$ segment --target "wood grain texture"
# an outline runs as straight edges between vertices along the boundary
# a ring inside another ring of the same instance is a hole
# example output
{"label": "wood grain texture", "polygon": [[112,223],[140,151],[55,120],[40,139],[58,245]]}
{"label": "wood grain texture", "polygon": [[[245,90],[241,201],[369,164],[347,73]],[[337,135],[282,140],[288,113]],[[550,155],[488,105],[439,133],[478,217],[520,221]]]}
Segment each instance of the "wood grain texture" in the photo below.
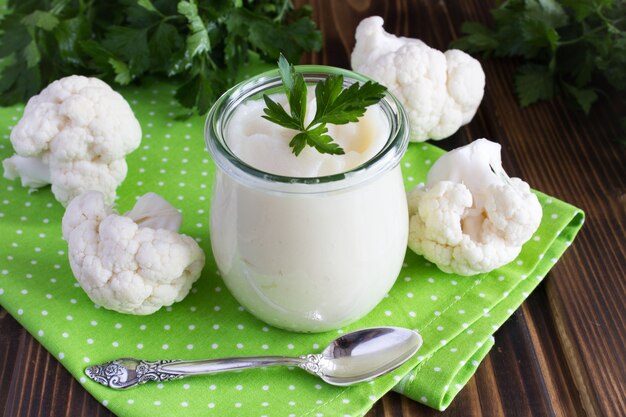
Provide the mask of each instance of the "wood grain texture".
{"label": "wood grain texture", "polygon": [[[514,97],[512,84],[515,62],[508,60],[483,60],[487,81],[485,97],[474,120],[452,137],[437,144],[449,150],[481,136],[496,140],[503,145],[503,163],[510,175],[524,177],[533,187],[585,209],[588,220],[573,245],[548,276],[545,282],[496,334],[496,345],[464,389],[445,412],[441,413],[390,392],[368,413],[368,417],[427,416],[458,417],[526,416],[531,417],[626,417],[626,242],[626,148],[613,141],[620,135],[617,118],[625,113],[619,102],[599,104],[588,118],[574,112],[558,99],[521,110]],[[403,36],[418,37],[433,47],[444,49],[458,34],[462,22],[468,20],[488,22],[494,1],[474,0],[368,0],[303,0],[295,2],[313,4],[315,18],[324,35],[324,48],[319,52],[304,56],[302,62],[349,67],[349,57],[354,44],[354,30],[361,19],[374,14],[383,16],[387,31]],[[0,417],[39,416],[113,416],[98,403],[5,311],[0,310]]]}

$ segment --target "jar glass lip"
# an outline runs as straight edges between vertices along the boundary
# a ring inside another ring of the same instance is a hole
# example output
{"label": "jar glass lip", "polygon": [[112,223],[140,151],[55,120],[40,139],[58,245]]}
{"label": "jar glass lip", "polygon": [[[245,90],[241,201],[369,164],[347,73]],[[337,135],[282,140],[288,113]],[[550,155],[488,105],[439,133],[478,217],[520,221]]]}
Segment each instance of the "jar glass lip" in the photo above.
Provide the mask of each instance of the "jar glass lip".
{"label": "jar glass lip", "polygon": [[[314,193],[334,191],[365,183],[374,178],[379,173],[388,171],[398,165],[408,145],[409,132],[407,116],[401,103],[387,90],[383,99],[375,105],[380,106],[389,124],[389,136],[383,148],[375,155],[364,163],[345,172],[316,177],[292,177],[269,173],[255,168],[237,157],[230,149],[225,140],[224,131],[231,117],[238,105],[269,90],[274,89],[278,92],[283,83],[277,69],[259,74],[236,85],[227,91],[217,100],[208,113],[205,124],[204,135],[206,147],[217,166],[227,174],[245,185],[272,191],[288,193]],[[313,84],[333,75],[344,75],[344,86],[357,82],[371,81],[368,77],[342,68],[317,65],[296,65],[295,70],[303,75],[307,84]]]}

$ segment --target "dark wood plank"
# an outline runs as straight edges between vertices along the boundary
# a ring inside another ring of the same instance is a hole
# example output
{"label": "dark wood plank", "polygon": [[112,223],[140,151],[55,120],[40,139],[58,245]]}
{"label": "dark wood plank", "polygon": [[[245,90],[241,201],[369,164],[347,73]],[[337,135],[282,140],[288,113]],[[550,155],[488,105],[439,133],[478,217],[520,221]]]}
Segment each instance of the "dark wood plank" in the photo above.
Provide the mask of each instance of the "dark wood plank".
{"label": "dark wood plank", "polygon": [[556,335],[558,334],[554,314],[552,314],[551,306],[544,286],[534,293],[522,307],[518,314],[523,315],[523,322],[528,332],[528,336],[532,344],[536,363],[541,373],[543,387],[549,393],[549,397],[553,404],[554,415],[558,417],[565,417],[590,414],[583,412],[583,404],[579,393],[574,383],[574,377],[565,356],[564,349]]}
{"label": "dark wood plank", "polygon": [[64,416],[115,417],[111,413],[86,392],[55,358],[51,355],[4,310],[0,308],[0,415],[6,417],[45,417]]}
{"label": "dark wood plank", "polygon": [[17,355],[18,345],[15,340],[25,331],[4,309],[0,308],[0,397],[0,414],[7,415],[3,413],[9,397],[9,387],[13,378],[16,365],[15,359]]}

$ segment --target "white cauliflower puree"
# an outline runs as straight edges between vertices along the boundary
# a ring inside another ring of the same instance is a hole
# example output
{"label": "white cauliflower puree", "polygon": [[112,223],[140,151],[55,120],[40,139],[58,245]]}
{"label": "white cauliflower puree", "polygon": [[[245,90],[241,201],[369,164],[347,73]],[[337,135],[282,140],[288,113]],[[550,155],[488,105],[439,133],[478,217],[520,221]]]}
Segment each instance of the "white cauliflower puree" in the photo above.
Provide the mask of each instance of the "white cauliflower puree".
{"label": "white cauliflower puree", "polygon": [[[389,134],[389,126],[383,111],[377,106],[369,106],[359,122],[342,125],[327,124],[328,134],[345,150],[345,155],[322,154],[312,147],[306,146],[297,158],[288,145],[291,139],[297,132],[283,127],[262,118],[265,103],[261,100],[249,100],[238,107],[227,126],[226,139],[227,145],[238,158],[257,169],[277,175],[293,177],[317,177],[346,172],[366,162],[378,153],[386,144]],[[309,88],[308,95],[306,125],[312,120],[316,109],[314,88]],[[284,93],[270,96],[273,100],[288,109],[287,99]]]}
{"label": "white cauliflower puree", "polygon": [[[316,332],[338,328],[357,320],[373,309],[391,288],[401,268],[406,249],[408,234],[407,204],[400,168],[398,164],[392,168],[379,172],[375,178],[343,189],[326,192],[290,192],[266,190],[245,184],[222,170],[218,170],[211,212],[211,238],[214,255],[226,285],[242,305],[255,315],[270,324],[295,331]],[[381,151],[389,139],[390,127],[387,117],[378,105],[370,106],[364,116],[356,123],[339,126],[328,125],[329,133],[345,151],[345,155],[326,155],[308,146],[296,158],[288,144],[295,133],[262,118],[263,100],[250,100],[236,109],[225,130],[225,141],[235,155],[249,165],[263,171],[288,177],[316,177],[346,172],[365,163]],[[271,97],[286,107],[285,95]],[[309,117],[315,112],[314,102],[308,102]]]}

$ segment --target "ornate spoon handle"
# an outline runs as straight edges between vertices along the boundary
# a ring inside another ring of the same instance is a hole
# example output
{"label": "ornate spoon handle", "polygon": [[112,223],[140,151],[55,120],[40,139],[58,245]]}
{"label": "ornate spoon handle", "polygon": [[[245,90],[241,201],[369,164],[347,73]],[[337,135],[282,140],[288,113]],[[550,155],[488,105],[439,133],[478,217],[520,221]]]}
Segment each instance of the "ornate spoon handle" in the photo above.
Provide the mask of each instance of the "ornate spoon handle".
{"label": "ornate spoon handle", "polygon": [[255,357],[238,357],[218,359],[189,361],[173,360],[148,361],[132,358],[122,358],[86,368],[85,372],[88,377],[101,384],[116,389],[130,388],[151,381],[164,381],[182,378],[191,375],[199,375],[270,366],[297,366],[311,373],[321,376],[320,362],[323,358],[320,353],[297,357],[267,356]]}

